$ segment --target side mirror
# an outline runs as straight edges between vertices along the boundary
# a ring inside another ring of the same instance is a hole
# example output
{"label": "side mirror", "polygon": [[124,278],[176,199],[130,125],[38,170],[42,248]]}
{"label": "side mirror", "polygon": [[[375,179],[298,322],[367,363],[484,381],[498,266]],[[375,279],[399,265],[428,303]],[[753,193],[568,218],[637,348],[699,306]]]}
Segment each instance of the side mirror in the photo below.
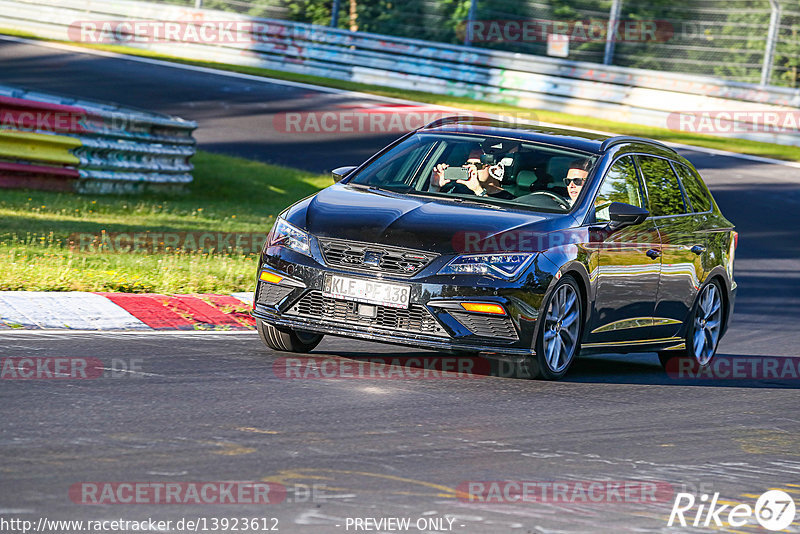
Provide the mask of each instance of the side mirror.
{"label": "side mirror", "polygon": [[332,172],[332,178],[336,184],[358,167],[356,166],[344,166],[334,169]]}
{"label": "side mirror", "polygon": [[649,210],[621,202],[612,202],[608,208],[610,221],[608,225],[609,229],[614,230],[618,230],[624,227],[641,224],[649,215]]}

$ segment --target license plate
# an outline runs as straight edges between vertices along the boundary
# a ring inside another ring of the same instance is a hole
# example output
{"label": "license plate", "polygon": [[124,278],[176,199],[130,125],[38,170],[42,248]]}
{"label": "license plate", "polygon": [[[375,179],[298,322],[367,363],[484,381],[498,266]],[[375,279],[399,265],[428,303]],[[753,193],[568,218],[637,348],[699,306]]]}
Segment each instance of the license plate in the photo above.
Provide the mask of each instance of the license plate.
{"label": "license plate", "polygon": [[324,296],[397,308],[407,309],[410,295],[410,286],[362,279],[345,277],[336,275],[330,275],[325,278]]}

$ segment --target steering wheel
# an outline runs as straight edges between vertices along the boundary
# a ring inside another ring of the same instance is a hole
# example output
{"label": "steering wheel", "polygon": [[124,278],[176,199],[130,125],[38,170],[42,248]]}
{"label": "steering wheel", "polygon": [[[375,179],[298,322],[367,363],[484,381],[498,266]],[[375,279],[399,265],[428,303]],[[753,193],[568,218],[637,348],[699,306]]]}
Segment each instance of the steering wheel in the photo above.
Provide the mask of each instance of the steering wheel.
{"label": "steering wheel", "polygon": [[440,188],[439,193],[452,193],[465,195],[474,194],[467,186],[462,183],[458,183],[457,181],[452,180]]}
{"label": "steering wheel", "polygon": [[457,183],[453,181],[449,181],[449,182],[440,187],[439,192],[442,193],[450,193],[454,188]]}
{"label": "steering wheel", "polygon": [[530,196],[537,195],[543,195],[555,201],[558,205],[567,210],[569,210],[571,207],[563,198],[556,194],[549,191],[538,191],[530,193]]}

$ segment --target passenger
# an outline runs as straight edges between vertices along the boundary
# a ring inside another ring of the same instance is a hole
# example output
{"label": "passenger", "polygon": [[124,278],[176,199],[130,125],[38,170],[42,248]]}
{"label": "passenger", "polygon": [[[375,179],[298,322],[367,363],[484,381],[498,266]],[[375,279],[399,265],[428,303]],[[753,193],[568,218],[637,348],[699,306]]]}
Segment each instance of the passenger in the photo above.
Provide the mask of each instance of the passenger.
{"label": "passenger", "polygon": [[[445,192],[449,192],[459,185],[465,186],[471,192],[478,196],[486,196],[503,199],[515,199],[514,195],[502,188],[501,181],[504,175],[504,166],[500,164],[490,165],[481,162],[482,150],[478,149],[472,151],[464,165],[468,172],[468,179],[452,181],[444,177],[444,170],[450,166],[442,162],[434,168],[431,183],[431,190],[438,192],[445,188]],[[452,182],[453,186],[445,187]]]}
{"label": "passenger", "polygon": [[590,159],[576,159],[571,162],[566,176],[564,180],[569,197],[568,201],[570,206],[574,205],[584,185],[592,163]]}

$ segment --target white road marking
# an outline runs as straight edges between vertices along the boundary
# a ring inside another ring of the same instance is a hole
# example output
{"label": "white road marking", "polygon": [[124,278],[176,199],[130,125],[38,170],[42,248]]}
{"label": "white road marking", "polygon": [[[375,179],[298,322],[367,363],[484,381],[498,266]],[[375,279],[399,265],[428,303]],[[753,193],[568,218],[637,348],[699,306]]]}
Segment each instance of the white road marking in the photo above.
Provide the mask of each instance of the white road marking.
{"label": "white road marking", "polygon": [[122,369],[110,368],[100,367],[101,370],[109,371],[113,371],[115,373],[121,373],[119,372],[125,373],[136,374],[146,376],[156,376],[161,377],[166,376],[161,374],[152,373],[137,371]]}
{"label": "white road marking", "polygon": [[237,292],[230,295],[240,300],[249,305],[253,303],[254,297],[254,292]]}
{"label": "white road marking", "polygon": [[0,340],[18,340],[27,336],[33,336],[46,338],[51,337],[55,339],[61,338],[65,335],[78,336],[106,336],[111,334],[115,337],[126,336],[167,336],[184,337],[188,339],[204,336],[212,339],[216,336],[233,336],[238,335],[253,336],[257,336],[255,329],[251,330],[229,331],[205,331],[201,330],[183,331],[160,330],[112,331],[83,330],[67,329],[29,330],[26,329],[0,330]]}
{"label": "white road marking", "polygon": [[11,325],[20,325],[25,328],[95,330],[125,329],[132,330],[149,330],[148,326],[125,310],[101,295],[81,292],[35,292],[13,291],[11,292],[0,292],[0,323]]}

